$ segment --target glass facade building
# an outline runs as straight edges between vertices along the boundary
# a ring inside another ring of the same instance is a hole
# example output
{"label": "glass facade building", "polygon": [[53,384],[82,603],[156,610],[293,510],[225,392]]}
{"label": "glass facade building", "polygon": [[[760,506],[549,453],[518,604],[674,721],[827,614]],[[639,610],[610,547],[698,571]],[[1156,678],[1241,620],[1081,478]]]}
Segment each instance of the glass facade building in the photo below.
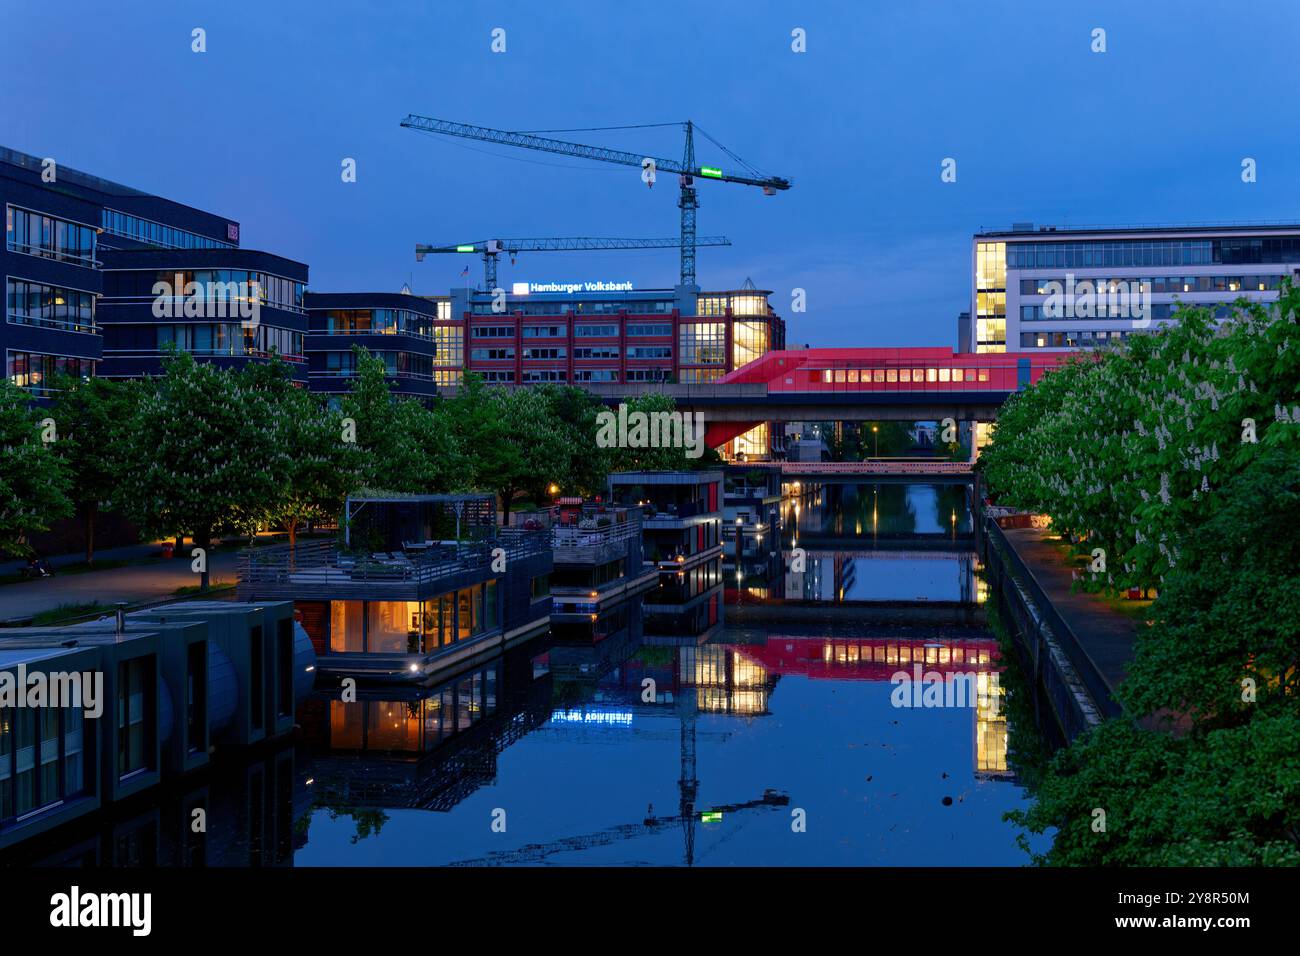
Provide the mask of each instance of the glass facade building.
{"label": "glass facade building", "polygon": [[1219,317],[1228,315],[1234,300],[1273,301],[1285,276],[1295,281],[1300,265],[1300,224],[1094,228],[1062,228],[1019,224],[1004,232],[983,232],[973,237],[970,313],[964,315],[958,341],[977,352],[1058,351],[1098,347],[1177,319],[1181,305],[1211,307]]}
{"label": "glass facade building", "polygon": [[639,291],[615,293],[517,293],[494,302],[491,295],[467,289],[432,299],[461,325],[470,344],[464,367],[475,371],[494,384],[567,383],[580,385],[667,382],[694,384],[711,382],[773,349],[784,348],[785,324],[768,303],[769,293],[747,282],[742,289],[728,292],[697,292],[685,289]]}

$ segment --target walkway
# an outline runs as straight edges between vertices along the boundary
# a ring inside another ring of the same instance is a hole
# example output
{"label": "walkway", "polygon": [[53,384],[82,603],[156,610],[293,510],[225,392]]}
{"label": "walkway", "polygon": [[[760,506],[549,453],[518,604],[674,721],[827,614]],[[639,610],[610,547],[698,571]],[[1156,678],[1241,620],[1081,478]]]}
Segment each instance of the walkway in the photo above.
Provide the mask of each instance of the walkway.
{"label": "walkway", "polygon": [[[0,586],[0,624],[30,619],[35,614],[65,605],[83,605],[95,602],[110,606],[119,601],[135,604],[161,601],[174,596],[178,588],[199,584],[199,576],[192,571],[190,559],[186,557],[103,570],[69,574],[57,574],[53,577]],[[209,556],[210,579],[213,585],[235,582],[238,550],[212,551]]]}
{"label": "walkway", "polygon": [[1117,610],[1095,595],[1072,589],[1072,567],[1065,562],[1065,550],[1059,542],[1049,539],[1045,531],[1031,528],[1004,529],[1005,537],[1052,606],[1074,635],[1078,647],[1112,694],[1125,677],[1128,663],[1132,661],[1139,620]]}

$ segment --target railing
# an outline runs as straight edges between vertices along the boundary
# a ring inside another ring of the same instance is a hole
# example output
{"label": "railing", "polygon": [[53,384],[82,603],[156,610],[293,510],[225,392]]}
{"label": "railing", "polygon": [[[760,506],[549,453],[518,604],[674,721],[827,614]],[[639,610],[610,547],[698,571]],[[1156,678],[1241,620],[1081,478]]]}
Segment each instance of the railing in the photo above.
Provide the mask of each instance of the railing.
{"label": "railing", "polygon": [[900,461],[874,460],[858,462],[817,462],[801,463],[789,462],[767,463],[746,463],[754,467],[780,467],[782,474],[796,475],[845,474],[929,475],[942,474],[966,475],[972,472],[971,462],[927,461]]}
{"label": "railing", "polygon": [[497,528],[497,545],[504,548],[508,558],[512,560],[549,553],[551,546],[550,538],[545,529],[528,529],[516,526]]}
{"label": "railing", "polygon": [[626,520],[612,523],[604,527],[582,528],[573,525],[555,526],[551,529],[551,544],[554,549],[587,547],[624,541],[641,534],[641,522],[635,514],[630,514]]}
{"label": "railing", "polygon": [[1011,573],[1033,600],[1041,621],[1047,625],[1070,661],[1097,709],[1108,717],[1119,716],[1123,711],[1106,682],[1068,624],[1059,613],[996,521],[989,519],[985,523],[989,544],[999,552]]}
{"label": "railing", "polygon": [[269,588],[279,590],[296,586],[339,586],[361,584],[403,585],[425,587],[458,574],[490,566],[492,541],[435,544],[418,552],[367,553],[343,551],[332,541],[244,550],[239,557],[239,586],[261,590]]}

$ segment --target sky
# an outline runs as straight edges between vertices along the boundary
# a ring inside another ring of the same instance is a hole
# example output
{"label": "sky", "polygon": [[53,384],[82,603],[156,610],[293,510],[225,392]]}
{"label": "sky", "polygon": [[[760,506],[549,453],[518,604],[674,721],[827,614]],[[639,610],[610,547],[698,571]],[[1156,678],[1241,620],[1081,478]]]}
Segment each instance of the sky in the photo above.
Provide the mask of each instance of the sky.
{"label": "sky", "polygon": [[[416,264],[413,246],[507,237],[677,237],[679,225],[675,176],[646,188],[640,170],[420,133],[398,126],[408,112],[514,131],[694,122],[750,164],[794,183],[775,197],[736,183],[701,182],[698,234],[730,237],[732,247],[698,251],[698,281],[704,289],[736,289],[747,277],[771,295],[792,344],[820,346],[955,346],[956,314],[969,306],[971,234],[1020,222],[1059,225],[1296,220],[1300,161],[1288,78],[1293,76],[1300,2],[1196,0],[985,0],[981,2],[756,0],[633,3],[622,0],[499,0],[490,4],[361,0],[118,0],[0,0],[0,143],[237,220],[243,245],[307,262],[314,291],[395,291],[407,282],[420,294],[442,294],[482,274],[477,258],[438,255]],[[501,268],[500,281],[631,280],[637,288],[667,288],[677,283],[678,253],[669,251],[529,255]],[[682,130],[665,128],[554,134],[560,138],[658,156],[681,156]],[[697,161],[735,169],[730,157],[701,139]],[[193,29],[206,30],[206,53],[191,50]],[[944,159],[956,160],[956,182],[941,181]],[[1256,182],[1241,181],[1245,158],[1256,161]],[[346,158],[356,161],[356,182],[342,181]],[[806,311],[792,312],[796,288],[805,291]],[[491,50],[496,29],[504,30],[505,52]],[[804,30],[806,51],[793,51],[795,29]],[[1096,29],[1104,30],[1105,52],[1094,52]]]}

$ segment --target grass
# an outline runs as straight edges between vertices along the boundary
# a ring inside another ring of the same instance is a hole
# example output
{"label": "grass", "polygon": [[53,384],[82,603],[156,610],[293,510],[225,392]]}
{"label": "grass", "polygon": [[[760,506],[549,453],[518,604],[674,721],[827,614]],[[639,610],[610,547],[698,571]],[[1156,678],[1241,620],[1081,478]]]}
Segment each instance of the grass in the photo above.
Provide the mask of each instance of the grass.
{"label": "grass", "polygon": [[32,626],[48,626],[62,623],[71,619],[94,615],[112,610],[110,606],[97,601],[85,603],[67,603],[36,613],[32,618]]}

